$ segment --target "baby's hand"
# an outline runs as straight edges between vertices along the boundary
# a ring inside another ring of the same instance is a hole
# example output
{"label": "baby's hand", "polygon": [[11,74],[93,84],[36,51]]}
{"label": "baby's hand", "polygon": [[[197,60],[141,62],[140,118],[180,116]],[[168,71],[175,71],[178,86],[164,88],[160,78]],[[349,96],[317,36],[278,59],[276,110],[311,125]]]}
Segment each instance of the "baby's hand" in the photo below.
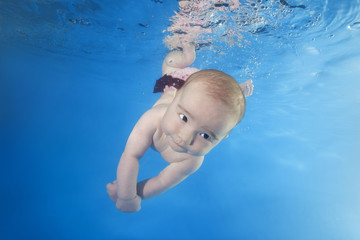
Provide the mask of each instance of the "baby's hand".
{"label": "baby's hand", "polygon": [[240,84],[239,84],[242,90],[245,97],[248,97],[252,95],[254,86],[253,83],[254,82],[250,79],[245,82]]}
{"label": "baby's hand", "polygon": [[112,200],[115,204],[118,198],[117,193],[117,184],[116,180],[114,181],[112,182],[114,183],[109,183],[106,185],[107,191],[108,194],[111,200]]}
{"label": "baby's hand", "polygon": [[114,183],[108,183],[106,187],[107,187],[107,191],[110,198],[115,204],[116,202],[116,206],[120,211],[125,212],[136,212],[140,210],[141,208],[140,203],[141,205],[141,198],[138,196],[132,199],[119,199],[117,193],[117,184],[116,180],[112,182]]}

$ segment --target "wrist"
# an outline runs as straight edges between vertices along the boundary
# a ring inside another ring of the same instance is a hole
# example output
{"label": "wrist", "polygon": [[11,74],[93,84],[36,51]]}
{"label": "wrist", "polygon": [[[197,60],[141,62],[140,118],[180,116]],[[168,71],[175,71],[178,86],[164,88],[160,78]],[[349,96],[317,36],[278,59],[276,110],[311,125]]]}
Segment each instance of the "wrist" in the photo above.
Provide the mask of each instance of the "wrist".
{"label": "wrist", "polygon": [[137,198],[139,196],[135,195],[134,197],[125,197],[127,198],[123,197],[119,197],[118,195],[118,200],[121,201],[131,201]]}

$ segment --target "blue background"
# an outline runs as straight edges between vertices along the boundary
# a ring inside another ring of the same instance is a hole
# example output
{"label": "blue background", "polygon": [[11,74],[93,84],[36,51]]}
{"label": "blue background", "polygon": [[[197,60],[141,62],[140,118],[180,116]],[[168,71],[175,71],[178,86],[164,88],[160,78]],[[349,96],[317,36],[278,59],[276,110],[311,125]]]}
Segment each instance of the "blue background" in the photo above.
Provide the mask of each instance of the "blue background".
{"label": "blue background", "polygon": [[[253,78],[256,92],[248,99],[245,118],[232,134],[208,155],[202,167],[186,181],[162,195],[142,202],[142,211],[132,214],[120,213],[107,196],[105,185],[115,179],[116,167],[129,134],[137,119],[159,98],[152,91],[155,80],[161,76],[161,63],[168,52],[163,42],[170,18],[178,7],[177,1],[86,1],[0,1],[0,119],[1,153],[0,239],[317,239],[360,239],[360,107],[359,83],[360,69],[360,1],[288,1],[293,5],[306,5],[306,9],[284,7],[276,1],[263,1],[272,8],[259,12],[269,23],[255,22],[249,27],[263,31],[244,30],[243,47],[230,47],[221,40],[201,49],[193,66],[199,68],[215,68],[227,72],[240,82]],[[139,180],[158,173],[167,164],[151,149],[141,160]]]}

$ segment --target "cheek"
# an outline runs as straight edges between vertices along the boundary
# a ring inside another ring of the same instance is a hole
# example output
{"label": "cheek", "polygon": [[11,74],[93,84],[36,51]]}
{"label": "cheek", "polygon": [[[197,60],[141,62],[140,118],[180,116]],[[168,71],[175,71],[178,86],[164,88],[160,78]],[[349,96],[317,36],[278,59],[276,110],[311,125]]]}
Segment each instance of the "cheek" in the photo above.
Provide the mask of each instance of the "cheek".
{"label": "cheek", "polygon": [[177,128],[176,125],[176,119],[175,119],[168,114],[166,113],[163,118],[162,121],[162,128],[163,132],[167,135],[171,135],[175,133]]}
{"label": "cheek", "polygon": [[215,147],[215,145],[211,144],[207,144],[200,140],[201,139],[196,139],[196,140],[193,145],[189,147],[189,152],[193,155],[199,156],[203,156],[210,152],[213,147]]}
{"label": "cheek", "polygon": [[196,146],[192,145],[194,146],[190,146],[188,150],[188,153],[195,156],[204,156],[212,149],[207,147],[201,146]]}
{"label": "cheek", "polygon": [[199,144],[197,148],[198,152],[202,154],[200,155],[205,155],[211,151],[218,143],[214,144],[209,144],[207,145]]}

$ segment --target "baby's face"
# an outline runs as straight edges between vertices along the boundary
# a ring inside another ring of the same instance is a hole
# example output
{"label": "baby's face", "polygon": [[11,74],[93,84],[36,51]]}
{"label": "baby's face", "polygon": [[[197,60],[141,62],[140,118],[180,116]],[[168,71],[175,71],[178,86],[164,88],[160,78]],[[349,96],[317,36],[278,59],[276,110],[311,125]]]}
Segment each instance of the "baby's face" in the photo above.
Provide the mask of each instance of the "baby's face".
{"label": "baby's face", "polygon": [[235,116],[229,112],[228,107],[222,103],[215,100],[208,96],[204,91],[205,88],[203,83],[195,82],[188,85],[181,91],[179,91],[173,101],[168,108],[162,120],[162,128],[166,136],[166,139],[169,145],[174,151],[179,152],[187,153],[194,156],[203,156],[206,154],[222,140],[227,137],[232,128],[236,125],[237,121]]}

